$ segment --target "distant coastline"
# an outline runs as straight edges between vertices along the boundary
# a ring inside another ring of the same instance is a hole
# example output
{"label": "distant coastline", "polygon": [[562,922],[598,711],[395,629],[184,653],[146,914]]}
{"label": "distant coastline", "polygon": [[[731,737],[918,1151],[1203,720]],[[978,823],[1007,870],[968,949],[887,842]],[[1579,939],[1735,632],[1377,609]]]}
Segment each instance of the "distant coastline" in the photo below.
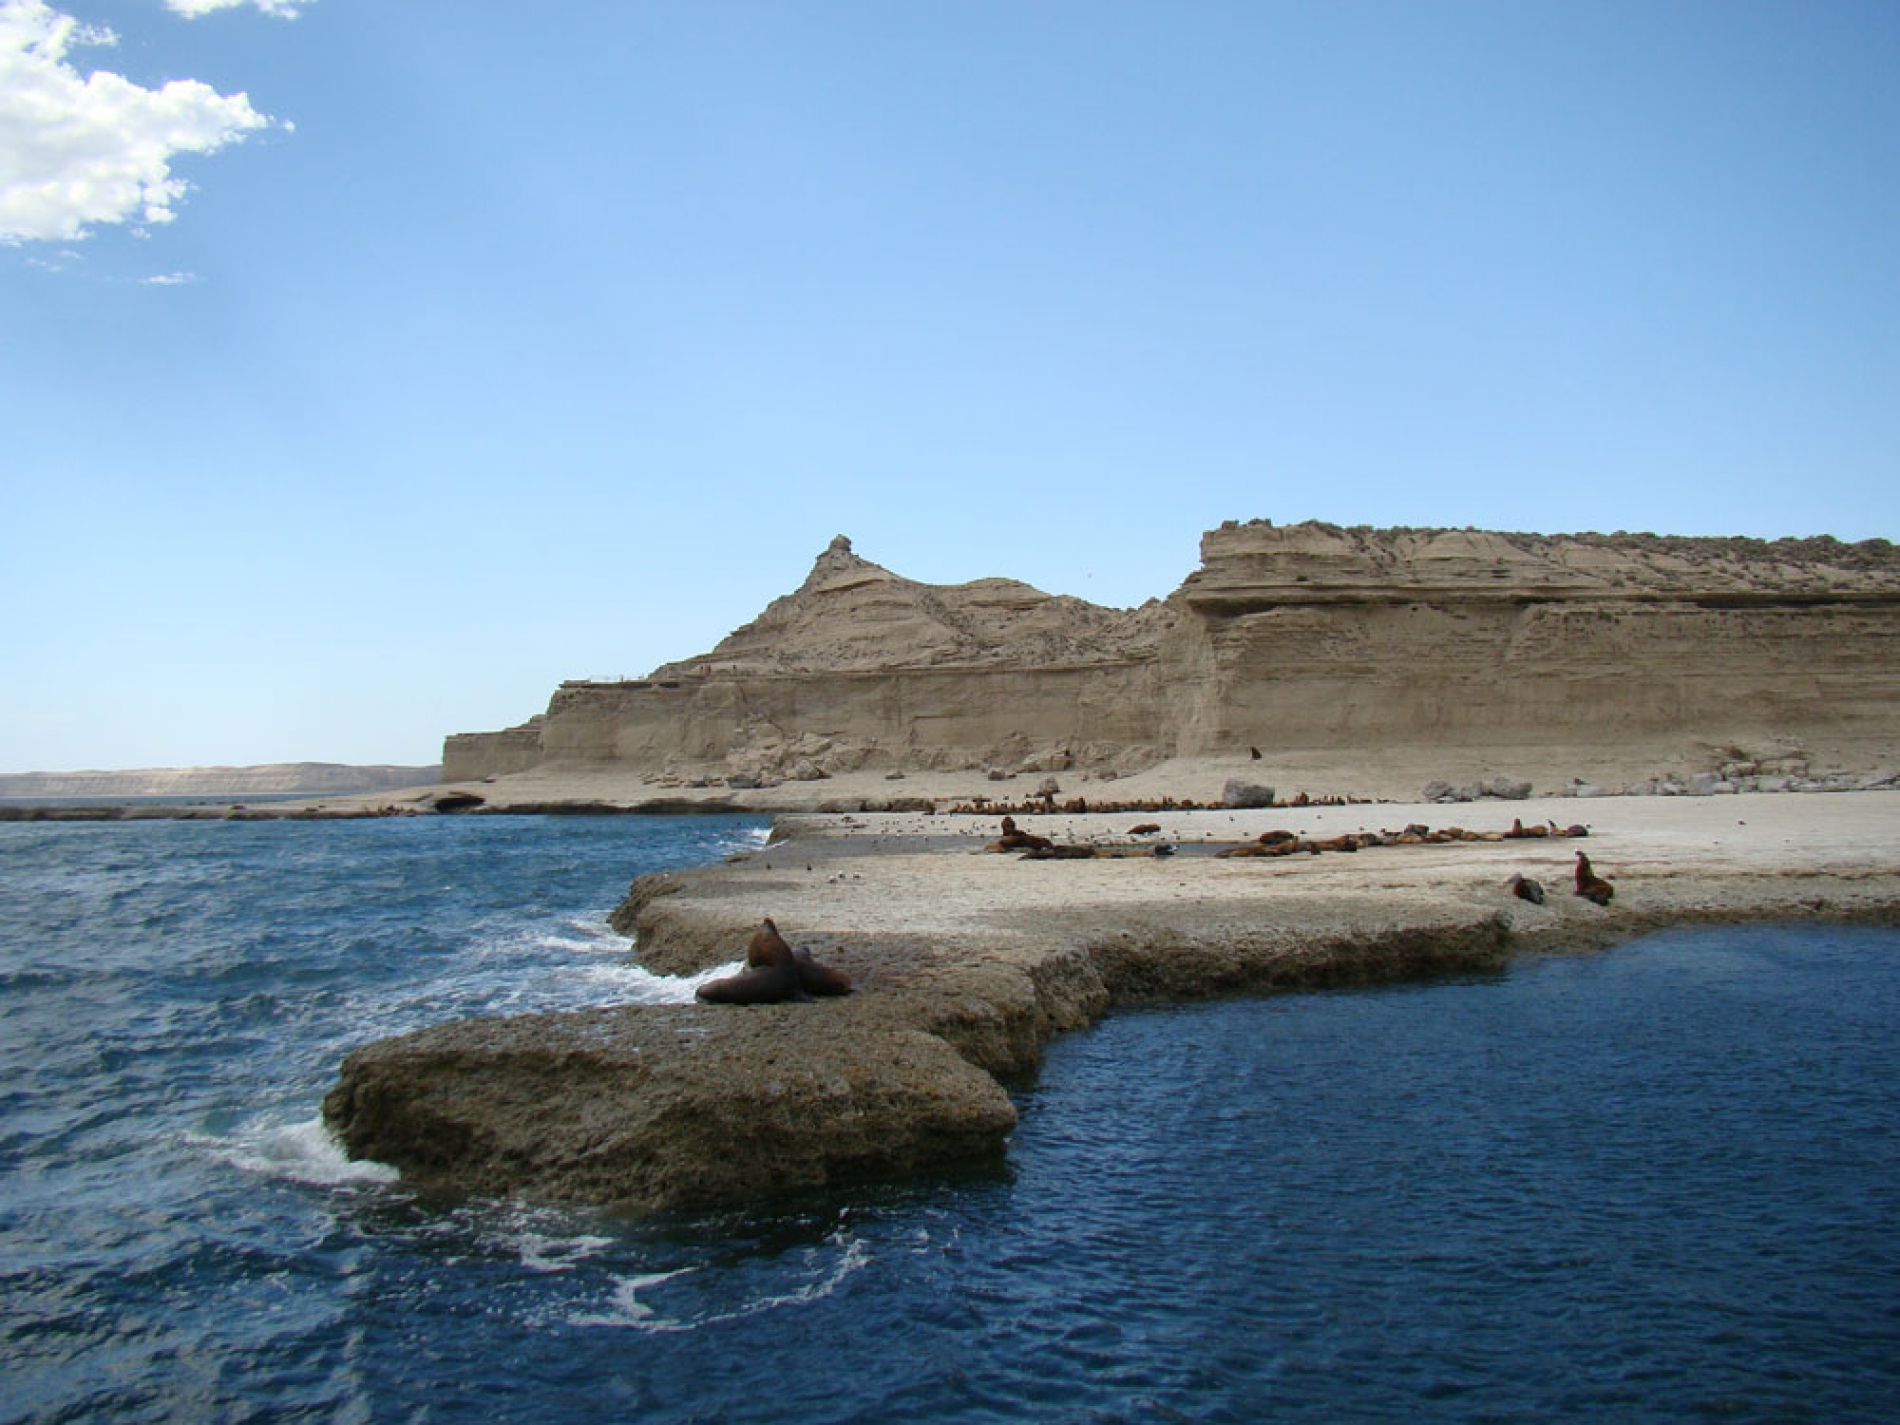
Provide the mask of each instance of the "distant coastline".
{"label": "distant coastline", "polygon": [[275,798],[366,793],[431,785],[440,779],[441,766],[357,765],[315,762],[254,765],[0,774],[0,802],[100,803],[109,801],[150,802],[156,799],[201,798],[226,801],[247,798]]}

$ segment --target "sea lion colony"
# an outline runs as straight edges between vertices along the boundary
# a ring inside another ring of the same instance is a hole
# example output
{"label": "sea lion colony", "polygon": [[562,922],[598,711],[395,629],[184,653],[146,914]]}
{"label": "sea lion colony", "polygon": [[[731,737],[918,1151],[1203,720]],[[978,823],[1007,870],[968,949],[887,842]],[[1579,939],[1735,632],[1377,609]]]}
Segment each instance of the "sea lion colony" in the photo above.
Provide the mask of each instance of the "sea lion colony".
{"label": "sea lion colony", "polygon": [[[706,1003],[751,1005],[779,1003],[852,993],[849,976],[814,960],[807,946],[791,947],[768,916],[748,942],[745,971],[698,986],[695,997]],[[1274,829],[1260,833],[1253,841],[1214,852],[1216,859],[1278,858],[1298,854],[1355,853],[1365,848],[1588,837],[1588,828],[1578,823],[1562,828],[1553,821],[1531,827],[1515,818],[1509,830],[1488,833],[1455,826],[1436,829],[1415,822],[1397,831],[1347,833],[1327,838],[1305,838],[1290,830]],[[1004,814],[999,825],[1000,836],[982,849],[992,853],[1015,853],[1024,861],[1122,858],[1172,855],[1174,848],[1167,844],[1112,846],[1056,844],[1052,839],[1021,830],[1012,815]],[[1614,896],[1614,888],[1594,870],[1585,852],[1576,852],[1575,895],[1607,908]],[[1517,898],[1539,905],[1546,903],[1543,885],[1519,873],[1505,882]],[[1130,836],[1154,835],[1161,827],[1145,822],[1129,829]]]}

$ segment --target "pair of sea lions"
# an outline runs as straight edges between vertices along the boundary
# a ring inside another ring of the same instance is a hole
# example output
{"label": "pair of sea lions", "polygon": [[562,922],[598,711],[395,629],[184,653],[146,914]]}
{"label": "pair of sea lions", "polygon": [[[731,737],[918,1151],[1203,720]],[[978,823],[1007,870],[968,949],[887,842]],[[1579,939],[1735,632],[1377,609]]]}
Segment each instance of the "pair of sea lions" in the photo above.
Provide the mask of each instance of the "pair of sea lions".
{"label": "pair of sea lions", "polygon": [[1366,846],[1380,844],[1380,838],[1367,834],[1345,833],[1333,837],[1317,839],[1300,838],[1295,832],[1278,829],[1261,833],[1256,841],[1216,852],[1216,858],[1282,857],[1300,853],[1317,855],[1327,851],[1354,853]]}
{"label": "pair of sea lions", "polygon": [[[1580,851],[1576,853],[1575,882],[1575,894],[1607,908],[1614,896],[1614,887],[1606,880],[1596,874],[1586,854]],[[1518,898],[1540,905],[1545,904],[1545,893],[1541,884],[1520,874],[1514,874],[1507,883]]]}
{"label": "pair of sea lions", "polygon": [[700,985],[694,993],[701,1002],[729,1004],[762,1004],[850,994],[852,990],[848,975],[815,961],[806,947],[792,948],[769,916],[750,938],[744,972]]}

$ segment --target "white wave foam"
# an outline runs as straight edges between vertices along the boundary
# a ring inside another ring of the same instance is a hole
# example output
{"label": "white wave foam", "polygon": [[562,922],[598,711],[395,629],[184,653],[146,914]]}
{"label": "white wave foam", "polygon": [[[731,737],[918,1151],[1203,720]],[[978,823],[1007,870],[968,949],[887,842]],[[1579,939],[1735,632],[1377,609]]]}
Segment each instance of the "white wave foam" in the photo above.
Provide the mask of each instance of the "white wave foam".
{"label": "white wave foam", "polygon": [[564,928],[564,933],[542,933],[535,938],[534,943],[537,948],[577,954],[625,954],[629,947],[627,938],[614,933],[603,924],[598,926],[580,921],[570,921]]}
{"label": "white wave foam", "polygon": [[596,991],[584,1001],[590,1004],[613,1003],[653,1004],[693,1003],[697,987],[710,980],[734,974],[744,968],[744,962],[737,960],[690,976],[661,976],[634,965],[595,966],[573,971],[575,983]]}
{"label": "white wave foam", "polygon": [[522,1265],[533,1272],[551,1273],[569,1271],[611,1245],[613,1239],[591,1236],[561,1237],[526,1231],[516,1243]]}
{"label": "white wave foam", "polygon": [[682,1268],[675,1271],[618,1278],[608,1308],[601,1313],[576,1315],[568,1319],[571,1325],[621,1327],[650,1332],[667,1332],[691,1329],[691,1324],[656,1315],[652,1308],[638,1299],[638,1292],[692,1272],[698,1268]]}
{"label": "white wave foam", "polygon": [[230,1139],[190,1136],[186,1140],[208,1149],[219,1159],[242,1170],[266,1176],[320,1186],[395,1181],[400,1176],[396,1168],[374,1161],[349,1159],[319,1117],[302,1122],[259,1126],[253,1131]]}
{"label": "white wave foam", "polygon": [[824,1299],[871,1259],[869,1249],[862,1239],[844,1240],[833,1236],[828,1243],[842,1248],[836,1261],[822,1277],[792,1291],[771,1295],[733,1308],[692,1319],[661,1316],[638,1296],[641,1292],[698,1269],[684,1268],[673,1272],[618,1278],[607,1308],[601,1312],[568,1317],[571,1325],[614,1327],[654,1334],[686,1332],[710,1325],[744,1319],[782,1307],[800,1305]]}

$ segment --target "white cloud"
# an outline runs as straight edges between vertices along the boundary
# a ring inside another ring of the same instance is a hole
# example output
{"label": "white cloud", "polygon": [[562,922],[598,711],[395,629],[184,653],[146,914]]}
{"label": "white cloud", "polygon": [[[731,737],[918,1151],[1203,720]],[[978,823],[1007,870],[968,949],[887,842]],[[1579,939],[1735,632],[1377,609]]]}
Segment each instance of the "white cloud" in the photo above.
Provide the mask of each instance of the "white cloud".
{"label": "white cloud", "polygon": [[146,277],[138,280],[140,285],[157,286],[168,286],[191,285],[199,280],[196,274],[184,272],[174,272]]}
{"label": "white cloud", "polygon": [[222,95],[198,80],[174,80],[155,90],[101,69],[84,76],[66,60],[69,49],[117,43],[111,31],[83,24],[37,0],[0,0],[0,243],[81,238],[89,225],[133,221],[149,224],[168,222],[190,185],[170,173],[170,162],[177,153],[210,153],[273,121],[253,108],[245,94]]}
{"label": "white cloud", "polygon": [[311,0],[166,0],[167,5],[173,12],[188,18],[197,18],[215,11],[246,4],[253,4],[263,13],[286,19],[296,19],[302,6]]}

